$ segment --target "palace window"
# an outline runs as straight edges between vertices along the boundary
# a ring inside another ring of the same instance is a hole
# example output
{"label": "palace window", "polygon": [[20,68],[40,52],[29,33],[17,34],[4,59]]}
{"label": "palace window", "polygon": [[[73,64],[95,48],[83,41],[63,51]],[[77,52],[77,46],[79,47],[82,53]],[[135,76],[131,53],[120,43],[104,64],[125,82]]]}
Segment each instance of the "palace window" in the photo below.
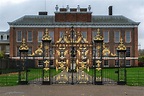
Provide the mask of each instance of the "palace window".
{"label": "palace window", "polygon": [[110,32],[106,31],[104,33],[103,31],[104,42],[107,43],[109,42],[109,33]]}
{"label": "palace window", "polygon": [[38,67],[43,67],[43,60],[39,60],[38,63]]}
{"label": "palace window", "polygon": [[32,33],[31,31],[28,31],[28,37],[27,35],[28,41],[28,42],[32,42],[32,36],[33,38]]}
{"label": "palace window", "polygon": [[38,42],[41,42],[42,40],[43,32],[39,31],[41,32],[38,32]]}
{"label": "palace window", "polygon": [[94,30],[92,33],[92,42],[94,38],[97,34],[96,30],[95,32]]}
{"label": "palace window", "polygon": [[130,57],[130,47],[127,47],[126,50],[126,57]]}
{"label": "palace window", "polygon": [[115,60],[115,67],[118,67],[118,60]]}
{"label": "palace window", "polygon": [[126,43],[130,43],[131,41],[131,32],[130,31],[126,31],[125,33]]}
{"label": "palace window", "polygon": [[109,63],[108,60],[104,60],[104,67],[109,67]]}
{"label": "palace window", "polygon": [[17,31],[16,35],[17,33],[16,37],[17,35],[17,42],[21,42],[22,40],[22,31]]}
{"label": "palace window", "polygon": [[7,40],[7,34],[4,34],[3,36],[3,40]]}
{"label": "palace window", "polygon": [[54,42],[54,32],[52,31],[50,32],[49,33],[50,37],[52,38],[52,42]]}
{"label": "palace window", "polygon": [[131,66],[130,61],[131,60],[126,60],[126,66]]}
{"label": "palace window", "polygon": [[114,39],[115,43],[119,43],[120,41],[120,32],[116,31],[115,33],[114,31]]}
{"label": "palace window", "polygon": [[59,39],[60,37],[61,39],[63,35],[64,37],[64,31],[60,31]]}
{"label": "palace window", "polygon": [[29,47],[28,53],[29,55],[32,54],[32,47]]}
{"label": "palace window", "polygon": [[6,48],[6,53],[9,53],[10,49],[9,50],[9,45],[7,45]]}
{"label": "palace window", "polygon": [[87,40],[87,32],[83,32],[81,33],[83,37],[84,38]]}

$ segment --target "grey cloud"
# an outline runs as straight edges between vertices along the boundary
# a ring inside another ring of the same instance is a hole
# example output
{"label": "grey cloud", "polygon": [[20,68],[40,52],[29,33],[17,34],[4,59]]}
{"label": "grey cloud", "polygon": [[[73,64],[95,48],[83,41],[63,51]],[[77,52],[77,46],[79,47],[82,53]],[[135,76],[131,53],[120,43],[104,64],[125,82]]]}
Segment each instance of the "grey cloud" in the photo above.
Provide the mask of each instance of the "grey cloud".
{"label": "grey cloud", "polygon": [[[93,13],[93,15],[107,15],[108,13],[108,6],[112,5],[113,7],[113,14],[116,15],[123,15],[137,22],[141,22],[141,24],[139,26],[139,42],[142,43],[144,49],[144,44],[142,41],[142,40],[144,41],[144,37],[143,39],[144,33],[144,28],[143,30],[144,22],[144,0],[46,0],[46,8],[45,5],[45,0],[27,0],[27,1],[22,3],[16,4],[8,4],[4,6],[5,5],[1,6],[0,4],[0,30],[7,30],[9,27],[7,23],[15,20],[25,15],[37,14],[40,11],[45,11],[45,7],[47,12],[48,10],[48,14],[54,14],[55,10],[55,6],[57,5],[60,7],[65,7],[68,5],[71,7],[77,7],[77,5],[80,5],[80,7],[88,7],[88,5],[91,5],[92,9],[91,10]],[[0,0],[0,3],[1,5],[1,1],[3,0]]]}

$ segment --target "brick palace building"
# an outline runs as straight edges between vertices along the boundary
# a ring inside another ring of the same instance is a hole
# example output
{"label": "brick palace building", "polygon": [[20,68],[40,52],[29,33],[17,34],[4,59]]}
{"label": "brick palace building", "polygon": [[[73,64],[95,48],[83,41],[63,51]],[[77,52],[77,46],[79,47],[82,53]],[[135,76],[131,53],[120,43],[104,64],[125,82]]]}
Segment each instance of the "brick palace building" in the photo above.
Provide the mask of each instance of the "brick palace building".
{"label": "brick palace building", "polygon": [[10,58],[17,59],[19,58],[19,46],[21,45],[22,39],[23,38],[25,38],[28,46],[29,46],[29,54],[33,54],[38,49],[41,42],[41,39],[44,32],[47,27],[49,31],[49,35],[50,35],[52,39],[52,42],[57,42],[61,37],[65,31],[69,31],[71,28],[71,26],[74,26],[75,31],[79,31],[88,42],[92,42],[94,37],[97,33],[97,29],[101,30],[100,31],[100,34],[104,37],[104,41],[105,45],[110,52],[110,55],[109,55],[106,60],[105,58],[103,63],[104,67],[115,67],[116,65],[116,59],[115,57],[117,53],[116,54],[116,49],[119,43],[121,38],[123,39],[123,43],[125,44],[127,49],[126,54],[126,66],[137,66],[138,64],[138,28],[139,22],[136,22],[122,15],[113,15],[112,12],[112,6],[109,7],[109,14],[107,15],[93,15],[91,11],[91,6],[88,6],[88,8],[80,8],[79,6],[76,8],[69,8],[69,5],[65,8],[58,8],[58,6],[55,6],[56,10],[54,15],[50,15],[46,12],[41,12],[40,11],[38,15],[26,15],[12,22],[7,22],[10,26]]}

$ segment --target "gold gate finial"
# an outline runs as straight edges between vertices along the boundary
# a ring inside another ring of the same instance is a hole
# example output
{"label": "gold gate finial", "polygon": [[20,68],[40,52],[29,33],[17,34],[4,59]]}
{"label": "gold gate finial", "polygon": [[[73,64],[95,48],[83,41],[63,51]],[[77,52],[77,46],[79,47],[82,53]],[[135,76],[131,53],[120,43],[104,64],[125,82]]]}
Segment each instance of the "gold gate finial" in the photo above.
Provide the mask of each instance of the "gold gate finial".
{"label": "gold gate finial", "polygon": [[52,39],[49,34],[48,30],[47,28],[42,38],[42,41],[47,41],[51,42]]}
{"label": "gold gate finial", "polygon": [[25,41],[25,38],[23,38],[22,41],[22,43],[20,47],[19,46],[19,50],[24,51],[28,51],[29,48],[28,47]]}
{"label": "gold gate finial", "polygon": [[126,50],[126,47],[123,43],[123,39],[121,37],[120,42],[119,46],[118,44],[117,50]]}
{"label": "gold gate finial", "polygon": [[104,38],[100,35],[100,29],[98,27],[97,32],[97,34],[94,38],[95,43],[96,42],[99,41],[103,41]]}

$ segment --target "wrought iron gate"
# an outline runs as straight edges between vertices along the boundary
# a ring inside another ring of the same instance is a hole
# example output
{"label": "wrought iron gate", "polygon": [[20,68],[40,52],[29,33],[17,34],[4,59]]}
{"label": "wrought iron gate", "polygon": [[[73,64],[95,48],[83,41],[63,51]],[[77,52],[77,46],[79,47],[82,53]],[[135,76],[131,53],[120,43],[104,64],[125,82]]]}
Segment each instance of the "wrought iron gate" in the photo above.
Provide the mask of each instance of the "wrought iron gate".
{"label": "wrought iron gate", "polygon": [[[33,70],[37,70],[36,74],[40,74],[36,76],[32,75],[35,77],[30,81],[27,76],[31,76],[31,73],[28,73],[27,66],[26,68],[25,63],[23,63],[24,65],[19,67],[23,67],[25,69],[19,71],[19,80],[21,83],[21,73],[25,71],[25,78],[24,82],[26,83],[34,81],[39,81],[39,83],[44,84],[79,84],[83,83],[90,84],[95,84],[97,85],[102,84],[106,84],[106,82],[110,82],[114,81],[115,83],[117,80],[118,84],[120,82],[120,78],[122,78],[124,85],[126,81],[126,76],[125,65],[122,69],[120,65],[119,67],[115,69],[119,71],[118,72],[111,68],[112,70],[112,74],[114,74],[114,76],[115,77],[110,77],[111,72],[110,74],[107,70],[109,68],[104,68],[103,64],[103,60],[104,60],[106,56],[113,56],[116,58],[119,58],[119,56],[117,57],[116,54],[112,54],[106,47],[103,43],[103,38],[100,34],[99,28],[97,31],[97,34],[94,39],[93,42],[88,42],[88,41],[79,31],[75,31],[73,27],[72,27],[70,31],[67,31],[63,33],[62,37],[60,37],[58,41],[54,43],[51,43],[51,38],[49,35],[48,29],[47,28],[42,38],[42,42],[37,50],[29,57],[36,58],[36,60],[40,60],[43,62],[42,63],[40,67],[36,69],[30,69],[30,72],[36,72]],[[119,70],[124,69],[122,72]],[[118,62],[120,62],[120,59],[118,59]],[[24,50],[24,52],[27,51],[28,50]],[[115,74],[113,73],[118,73],[119,74]],[[124,59],[126,58],[122,59],[122,60],[126,60]],[[124,62],[123,64],[125,64],[125,61]],[[114,79],[114,80],[111,79],[115,78]],[[121,51],[124,52],[126,51]]]}
{"label": "wrought iron gate", "polygon": [[55,70],[60,72],[61,73],[54,76],[51,76],[51,82],[54,83],[66,83],[70,84],[85,83],[93,83],[93,77],[86,73],[88,73],[90,68],[92,68],[92,61],[91,44],[85,39],[87,38],[83,38],[82,34],[79,32],[74,31],[73,27],[72,30],[70,32],[66,31],[58,41],[54,44],[52,44],[52,50],[56,51],[55,52],[53,62],[54,60],[54,66]]}

